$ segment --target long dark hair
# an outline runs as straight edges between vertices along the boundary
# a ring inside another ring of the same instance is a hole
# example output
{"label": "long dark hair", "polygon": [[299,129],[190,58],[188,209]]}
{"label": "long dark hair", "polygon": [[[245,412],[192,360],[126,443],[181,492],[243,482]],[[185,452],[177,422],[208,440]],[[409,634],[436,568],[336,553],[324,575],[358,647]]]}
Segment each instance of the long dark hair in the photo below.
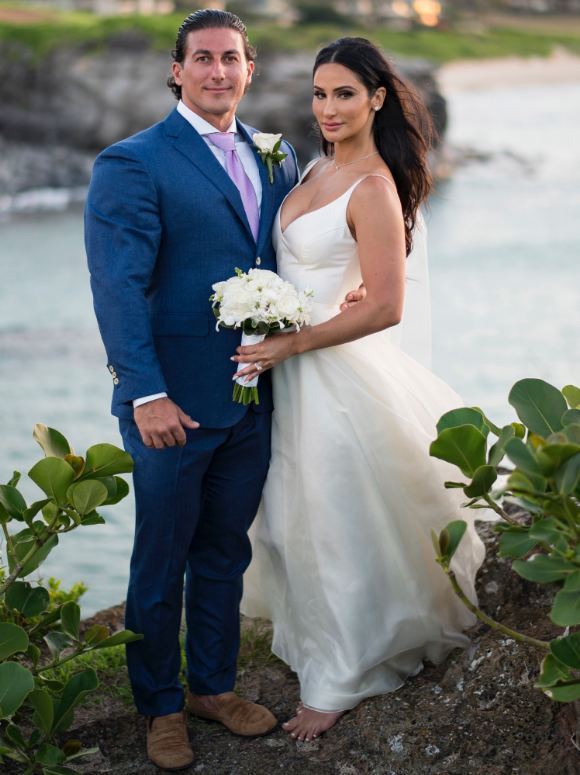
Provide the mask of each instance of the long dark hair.
{"label": "long dark hair", "polygon": [[[220,28],[231,29],[240,33],[243,41],[245,56],[248,61],[254,61],[256,54],[255,48],[250,43],[245,25],[239,17],[231,12],[213,9],[200,9],[186,17],[179,28],[176,40],[175,49],[171,52],[173,61],[182,64],[185,58],[188,33],[202,29],[211,29]],[[172,74],[167,80],[167,84],[179,101],[181,97],[181,86],[176,83]]]}
{"label": "long dark hair", "polygon": [[[422,100],[412,87],[400,78],[378,48],[364,37],[345,37],[337,40],[322,49],[317,55],[313,70],[313,76],[321,65],[331,63],[339,64],[351,70],[365,86],[371,96],[379,87],[386,87],[386,96],[382,108],[376,112],[373,127],[373,135],[377,149],[393,175],[403,210],[407,256],[412,248],[412,236],[419,206],[427,197],[432,187],[432,177],[428,167],[427,156],[434,135],[430,115]],[[322,150],[325,155],[332,156],[334,145],[322,138]]]}

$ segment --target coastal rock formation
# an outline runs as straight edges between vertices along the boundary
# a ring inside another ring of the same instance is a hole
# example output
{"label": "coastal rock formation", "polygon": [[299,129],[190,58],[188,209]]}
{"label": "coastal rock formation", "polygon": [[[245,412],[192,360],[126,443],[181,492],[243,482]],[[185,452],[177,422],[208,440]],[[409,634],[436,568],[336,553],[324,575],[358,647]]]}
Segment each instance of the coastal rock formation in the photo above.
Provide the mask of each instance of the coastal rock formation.
{"label": "coastal rock formation", "polygon": [[[41,58],[6,41],[0,42],[0,152],[3,158],[0,174],[0,195],[13,195],[19,191],[33,188],[77,186],[87,182],[92,159],[100,149],[161,119],[176,102],[165,82],[170,70],[170,56],[152,49],[141,34],[122,33],[108,41],[105,48],[86,50],[62,47]],[[255,79],[240,109],[240,117],[264,131],[281,132],[293,143],[302,165],[317,153],[318,141],[310,112],[312,52],[275,54],[268,52],[259,58]],[[423,61],[398,61],[400,69],[423,93],[432,112],[439,132],[443,134],[446,122],[445,101],[438,90],[433,66]]]}

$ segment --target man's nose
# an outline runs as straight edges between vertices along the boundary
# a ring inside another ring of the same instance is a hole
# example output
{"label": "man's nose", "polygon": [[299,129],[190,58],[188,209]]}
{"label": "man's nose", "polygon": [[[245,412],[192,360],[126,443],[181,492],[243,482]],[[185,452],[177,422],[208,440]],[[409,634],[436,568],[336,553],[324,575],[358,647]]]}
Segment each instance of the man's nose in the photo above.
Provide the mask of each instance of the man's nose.
{"label": "man's nose", "polygon": [[218,60],[213,63],[211,74],[211,77],[216,80],[222,80],[225,76],[225,71],[224,66],[222,62]]}

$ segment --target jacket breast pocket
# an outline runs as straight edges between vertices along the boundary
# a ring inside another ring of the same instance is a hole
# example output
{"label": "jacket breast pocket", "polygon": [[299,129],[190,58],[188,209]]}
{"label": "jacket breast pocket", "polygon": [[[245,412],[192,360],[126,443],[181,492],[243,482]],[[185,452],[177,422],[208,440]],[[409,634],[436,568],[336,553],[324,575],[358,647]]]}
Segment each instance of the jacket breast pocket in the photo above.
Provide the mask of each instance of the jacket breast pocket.
{"label": "jacket breast pocket", "polygon": [[156,313],[151,315],[151,320],[152,332],[154,336],[159,337],[167,336],[170,337],[176,336],[181,337],[203,337],[208,335],[210,323],[208,315],[201,313]]}

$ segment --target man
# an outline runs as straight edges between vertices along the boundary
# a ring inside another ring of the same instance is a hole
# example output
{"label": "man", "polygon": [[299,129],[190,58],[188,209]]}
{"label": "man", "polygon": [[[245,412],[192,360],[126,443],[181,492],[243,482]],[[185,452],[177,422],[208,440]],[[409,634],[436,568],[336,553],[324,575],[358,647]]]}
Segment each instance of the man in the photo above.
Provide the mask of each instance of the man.
{"label": "man", "polygon": [[241,19],[225,11],[203,10],[190,14],[179,29],[169,85],[179,99],[178,107],[162,122],[105,150],[95,163],[86,210],[86,242],[94,303],[114,385],[112,411],[119,419],[123,442],[135,461],[136,528],[127,599],[126,626],[145,637],[127,648],[127,663],[137,709],[146,716],[148,757],[164,770],[186,768],[193,758],[185,724],[183,690],[179,680],[180,660],[179,632],[185,574],[186,647],[189,710],[198,716],[219,721],[236,734],[257,735],[270,731],[277,721],[267,708],[242,700],[233,693],[239,644],[239,609],[243,574],[252,557],[247,532],[257,510],[270,456],[271,385],[268,373],[259,380],[259,405],[249,408],[232,402],[232,357],[240,341],[239,331],[217,331],[208,299],[212,284],[233,275],[235,267],[276,269],[271,233],[274,216],[285,195],[297,181],[297,165],[292,147],[282,144],[288,159],[274,170],[273,184],[252,143],[252,130],[234,118],[236,109],[253,77],[254,54]]}

